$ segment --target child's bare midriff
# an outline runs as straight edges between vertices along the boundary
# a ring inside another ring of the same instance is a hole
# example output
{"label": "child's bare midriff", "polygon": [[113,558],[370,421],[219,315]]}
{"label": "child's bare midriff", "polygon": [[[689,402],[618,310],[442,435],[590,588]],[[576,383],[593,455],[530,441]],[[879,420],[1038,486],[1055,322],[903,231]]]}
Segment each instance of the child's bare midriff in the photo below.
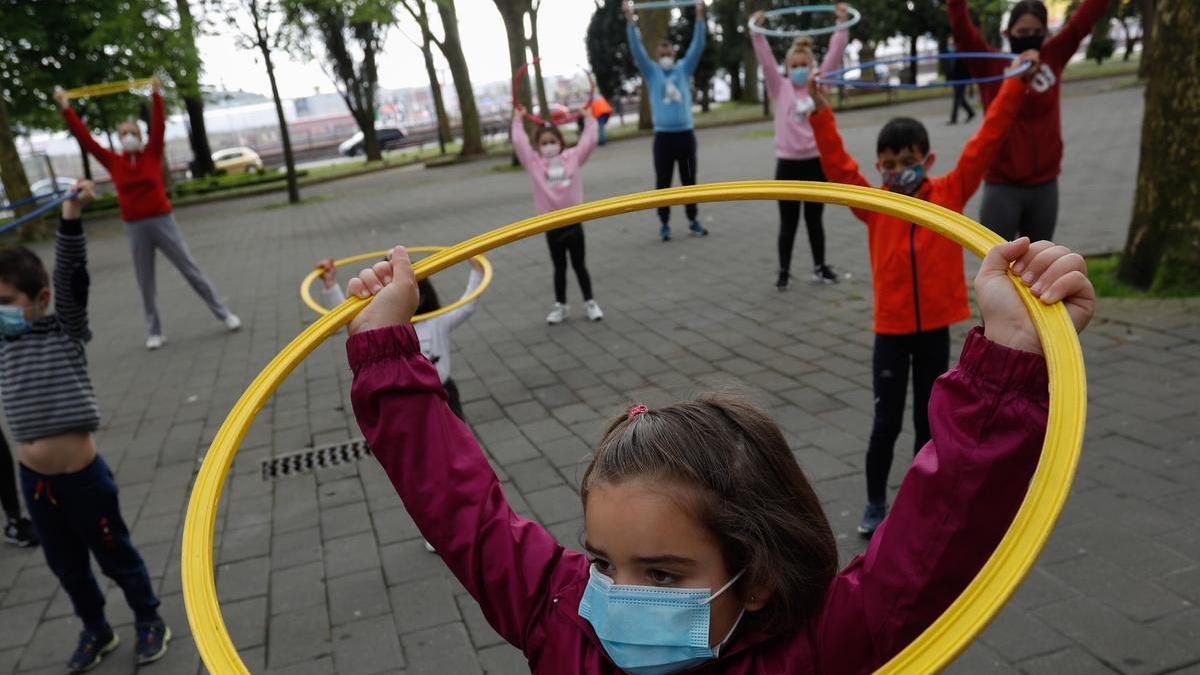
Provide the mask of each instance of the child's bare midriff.
{"label": "child's bare midriff", "polygon": [[90,433],[66,433],[39,439],[29,443],[21,443],[18,447],[18,461],[26,467],[42,475],[54,475],[76,473],[88,467],[95,459],[97,452],[94,436]]}

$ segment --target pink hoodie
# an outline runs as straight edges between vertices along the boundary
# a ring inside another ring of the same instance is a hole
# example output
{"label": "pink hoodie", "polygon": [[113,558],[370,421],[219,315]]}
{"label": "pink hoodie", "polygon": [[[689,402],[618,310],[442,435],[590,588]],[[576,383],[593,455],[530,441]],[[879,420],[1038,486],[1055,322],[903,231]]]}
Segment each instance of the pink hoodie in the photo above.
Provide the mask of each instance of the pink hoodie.
{"label": "pink hoodie", "polygon": [[[781,74],[766,37],[760,33],[753,32],[751,40],[758,60],[761,65],[768,94],[774,103],[774,123],[777,157],[782,159],[799,160],[817,158],[819,154],[808,119],[812,106],[807,87],[795,87],[790,78]],[[848,30],[838,30],[831,39],[828,50],[821,66],[821,73],[832,72],[840,67],[844,50],[848,42]]]}
{"label": "pink hoodie", "polygon": [[547,160],[534,148],[525,132],[521,116],[514,115],[512,126],[511,139],[514,151],[530,177],[533,189],[535,206],[539,214],[580,204],[583,200],[583,188],[580,170],[597,144],[597,124],[591,115],[585,116],[585,127],[577,145],[571,148],[564,148],[557,157]]}
{"label": "pink hoodie", "polygon": [[[687,672],[735,675],[770,673],[867,673],[889,660],[938,617],[977,573],[1003,535],[1024,496],[1038,460],[1046,424],[1048,397],[1046,367],[1043,357],[993,344],[977,328],[967,337],[958,366],[937,380],[928,408],[933,440],[915,457],[889,515],[864,552],[833,578],[823,602],[806,625],[791,634],[767,635],[748,628],[738,628],[717,659]],[[365,438],[421,532],[476,601],[492,628],[527,657],[533,674],[560,675],[565,673],[618,674],[578,607],[589,576],[586,556],[563,547],[540,525],[514,514],[495,474],[470,431],[449,409],[436,369],[422,354],[413,328],[406,324],[353,335],[346,344],[353,373],[352,404]]]}

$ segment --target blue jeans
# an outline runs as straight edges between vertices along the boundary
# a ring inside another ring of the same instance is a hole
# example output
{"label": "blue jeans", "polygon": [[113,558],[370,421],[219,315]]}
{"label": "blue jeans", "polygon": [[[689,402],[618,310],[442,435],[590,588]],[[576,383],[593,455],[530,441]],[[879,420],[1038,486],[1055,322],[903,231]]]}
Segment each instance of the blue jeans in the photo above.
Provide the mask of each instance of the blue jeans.
{"label": "blue jeans", "polygon": [[160,603],[154,592],[143,560],[131,541],[129,531],[121,516],[118,500],[118,489],[111,472],[101,457],[97,456],[91,465],[75,474],[43,475],[21,465],[20,476],[27,508],[41,542],[46,561],[71,599],[76,614],[88,629],[103,632],[109,627],[104,615],[104,596],[92,572],[89,553],[94,556],[102,572],[121,587],[138,623],[160,621],[157,609]]}

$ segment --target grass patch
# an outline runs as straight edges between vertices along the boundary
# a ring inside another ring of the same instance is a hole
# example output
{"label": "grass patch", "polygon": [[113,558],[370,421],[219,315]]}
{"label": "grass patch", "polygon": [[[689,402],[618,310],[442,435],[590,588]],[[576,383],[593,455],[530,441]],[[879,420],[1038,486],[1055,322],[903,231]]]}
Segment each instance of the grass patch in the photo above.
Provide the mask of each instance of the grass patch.
{"label": "grass patch", "polygon": [[775,134],[774,129],[761,129],[742,133],[739,138],[747,140],[766,138],[773,138]]}
{"label": "grass patch", "polygon": [[1094,285],[1098,297],[1111,298],[1132,298],[1137,299],[1194,297],[1200,295],[1200,277],[1195,278],[1190,284],[1177,285],[1164,289],[1158,281],[1147,291],[1126,284],[1117,278],[1120,256],[1117,252],[1086,257],[1088,276]]}

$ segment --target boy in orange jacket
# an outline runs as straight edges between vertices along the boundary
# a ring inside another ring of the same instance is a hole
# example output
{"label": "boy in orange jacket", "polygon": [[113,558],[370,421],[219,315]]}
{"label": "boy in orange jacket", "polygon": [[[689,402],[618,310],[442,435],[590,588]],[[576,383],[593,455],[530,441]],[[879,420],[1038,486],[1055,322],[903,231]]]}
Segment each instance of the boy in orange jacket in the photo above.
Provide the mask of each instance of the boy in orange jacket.
{"label": "boy in orange jacket", "polygon": [[[853,214],[867,225],[874,296],[874,327],[873,382],[875,410],[866,463],[868,501],[858,533],[869,538],[887,514],[886,492],[894,445],[901,429],[910,365],[913,373],[915,454],[930,440],[927,406],[934,381],[949,368],[949,326],[970,317],[961,246],[929,230],[893,216],[852,208]],[[1025,78],[1009,78],[989,108],[980,130],[967,142],[956,166],[942,177],[926,176],[935,161],[924,125],[915,119],[901,117],[889,121],[878,134],[876,168],[882,173],[883,188],[922,199],[960,213],[976,190],[1009,131],[1025,98]],[[809,120],[817,143],[823,171],[829,181],[869,187],[855,160],[845,151],[828,99],[813,77],[809,84],[815,110]],[[1037,61],[1037,53],[1029,50],[1018,61]]]}

